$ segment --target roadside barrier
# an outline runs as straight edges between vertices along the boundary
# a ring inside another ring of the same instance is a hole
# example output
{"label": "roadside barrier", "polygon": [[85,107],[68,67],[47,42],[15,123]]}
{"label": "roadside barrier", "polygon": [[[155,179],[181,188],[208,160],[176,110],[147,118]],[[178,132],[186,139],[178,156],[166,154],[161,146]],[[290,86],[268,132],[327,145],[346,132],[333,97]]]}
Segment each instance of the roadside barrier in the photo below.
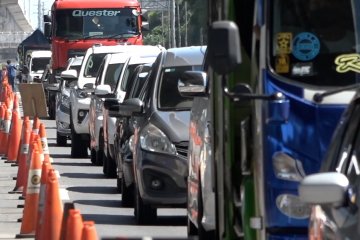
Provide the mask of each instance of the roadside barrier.
{"label": "roadside barrier", "polygon": [[36,226],[36,222],[38,210],[38,205],[40,189],[41,169],[41,164],[40,155],[38,151],[35,142],[34,144],[34,150],[32,156],[28,177],[27,192],[25,200],[25,204],[23,212],[23,217],[21,223],[21,227],[20,234],[16,235],[16,238],[31,237],[35,237]]}
{"label": "roadside barrier", "polygon": [[94,221],[84,221],[83,223],[82,236],[81,240],[96,240],[98,239]]}
{"label": "roadside barrier", "polygon": [[21,139],[22,125],[22,121],[20,117],[16,111],[14,111],[12,115],[11,128],[7,149],[7,157],[9,159],[5,162],[14,163],[17,161],[17,153],[18,155]]}
{"label": "roadside barrier", "polygon": [[46,193],[45,200],[44,213],[43,224],[40,231],[38,239],[43,240],[57,240],[60,238],[61,224],[63,215],[62,202],[60,198],[59,185],[55,170],[51,169],[49,172],[47,185],[46,186]]}
{"label": "roadside barrier", "polygon": [[18,169],[15,188],[10,192],[8,193],[22,193],[26,184],[27,170],[27,163],[26,163],[28,151],[29,151],[29,147],[31,131],[31,127],[29,119],[25,119],[23,123],[23,131],[21,145],[20,149],[20,153],[17,160],[18,164]]}

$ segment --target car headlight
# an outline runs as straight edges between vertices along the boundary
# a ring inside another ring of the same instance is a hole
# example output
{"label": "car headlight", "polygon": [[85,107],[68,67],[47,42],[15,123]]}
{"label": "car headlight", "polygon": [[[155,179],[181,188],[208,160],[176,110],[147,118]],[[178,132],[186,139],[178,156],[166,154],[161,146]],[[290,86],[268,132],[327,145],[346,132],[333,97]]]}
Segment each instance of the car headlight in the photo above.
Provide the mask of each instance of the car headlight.
{"label": "car headlight", "polygon": [[78,98],[87,98],[89,95],[89,93],[84,90],[80,89],[76,89],[75,91],[77,99]]}
{"label": "car headlight", "polygon": [[275,176],[279,179],[290,181],[296,181],[298,182],[302,180],[305,175],[305,173],[302,164],[299,160],[296,160],[285,153],[281,152],[275,152],[272,158],[273,168]]}
{"label": "car headlight", "polygon": [[165,153],[175,155],[176,153],[176,149],[174,145],[175,144],[172,144],[168,138],[160,129],[155,126],[151,124],[148,124],[142,131],[140,135],[140,145],[142,149],[150,151],[155,152]]}
{"label": "car headlight", "polygon": [[290,194],[280,194],[276,199],[276,205],[279,210],[285,215],[292,218],[301,219],[305,219],[309,217],[310,215],[311,210],[309,205],[305,203],[301,202],[300,198],[298,196]]}
{"label": "car headlight", "polygon": [[62,95],[61,99],[61,103],[64,107],[69,108],[70,108],[70,100],[69,96],[63,95]]}

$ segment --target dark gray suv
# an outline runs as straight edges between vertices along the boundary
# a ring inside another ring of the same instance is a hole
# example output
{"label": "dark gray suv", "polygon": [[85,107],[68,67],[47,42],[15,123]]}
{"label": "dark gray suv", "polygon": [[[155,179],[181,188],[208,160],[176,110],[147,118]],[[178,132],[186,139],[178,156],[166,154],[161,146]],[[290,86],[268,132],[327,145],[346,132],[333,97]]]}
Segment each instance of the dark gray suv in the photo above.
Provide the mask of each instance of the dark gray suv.
{"label": "dark gray suv", "polygon": [[192,98],[186,98],[181,96],[177,89],[178,80],[183,72],[191,70],[200,70],[202,64],[206,47],[193,47],[173,48],[160,53],[144,86],[143,92],[139,97],[125,100],[120,106],[120,112],[125,115],[131,115],[134,126],[134,134],[130,143],[130,147],[133,153],[134,193],[134,213],[138,224],[149,224],[157,217],[157,207],[186,206],[187,190],[186,178],[187,174],[187,153],[189,137],[189,127],[190,111],[192,104]]}

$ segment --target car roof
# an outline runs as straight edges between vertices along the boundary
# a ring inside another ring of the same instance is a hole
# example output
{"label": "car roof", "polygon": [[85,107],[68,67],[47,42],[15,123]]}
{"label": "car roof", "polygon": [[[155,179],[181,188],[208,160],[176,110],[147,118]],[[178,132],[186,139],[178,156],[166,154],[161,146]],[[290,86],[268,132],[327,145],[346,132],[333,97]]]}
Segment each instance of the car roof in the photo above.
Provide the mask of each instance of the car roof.
{"label": "car roof", "polygon": [[201,65],[204,63],[203,62],[206,49],[206,46],[191,46],[189,47],[170,48],[166,51],[166,55],[164,60],[163,63],[163,67],[187,66]]}

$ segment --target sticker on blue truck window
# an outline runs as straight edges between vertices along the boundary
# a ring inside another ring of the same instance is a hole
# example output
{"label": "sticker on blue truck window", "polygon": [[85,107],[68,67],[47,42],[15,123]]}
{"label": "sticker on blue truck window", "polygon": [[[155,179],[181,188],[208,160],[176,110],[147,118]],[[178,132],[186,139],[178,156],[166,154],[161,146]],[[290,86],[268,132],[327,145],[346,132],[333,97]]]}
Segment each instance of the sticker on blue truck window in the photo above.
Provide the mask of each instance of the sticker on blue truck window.
{"label": "sticker on blue truck window", "polygon": [[302,32],[295,36],[293,40],[292,53],[295,58],[301,61],[309,61],[313,59],[319,54],[320,50],[320,42],[317,36],[309,32]]}

